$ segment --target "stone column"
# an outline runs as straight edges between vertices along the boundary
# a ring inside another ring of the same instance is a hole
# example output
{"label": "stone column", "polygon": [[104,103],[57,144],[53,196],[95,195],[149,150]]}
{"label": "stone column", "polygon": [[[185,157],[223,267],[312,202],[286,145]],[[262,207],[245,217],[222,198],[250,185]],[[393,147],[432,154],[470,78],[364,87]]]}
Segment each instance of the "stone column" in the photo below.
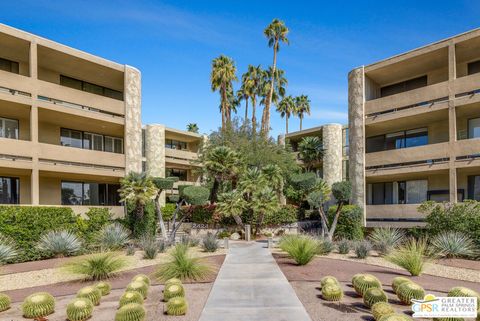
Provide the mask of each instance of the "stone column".
{"label": "stone column", "polygon": [[366,224],[365,205],[365,137],[364,123],[365,117],[364,113],[365,95],[365,90],[364,67],[362,66],[351,71],[348,76],[348,92],[349,134],[349,179],[352,184],[352,197],[351,202],[363,209],[364,224]]}
{"label": "stone column", "polygon": [[133,172],[142,173],[142,135],[141,112],[141,75],[140,71],[130,66],[126,65],[125,70],[124,84],[125,90],[125,154],[126,162],[125,166],[126,174]]}
{"label": "stone column", "polygon": [[322,127],[322,139],[324,151],[323,162],[323,178],[327,184],[331,186],[334,183],[342,181],[342,134],[342,124],[327,124]]}
{"label": "stone column", "polygon": [[[38,114],[37,97],[37,86],[32,86],[31,91],[32,99],[32,103],[30,111],[30,140],[35,147],[32,158],[32,168],[30,180],[31,188],[30,187],[31,196],[31,205],[40,205],[39,194],[40,187],[39,184],[39,156],[38,150],[39,126]],[[30,44],[29,61],[29,74],[31,79],[36,80],[38,77],[38,69],[37,46],[37,42],[33,39]]]}
{"label": "stone column", "polygon": [[285,147],[286,143],[285,139],[285,135],[283,134],[279,135],[278,136],[277,141],[279,146]]}
{"label": "stone column", "polygon": [[[149,176],[156,177],[165,177],[165,125],[153,124],[151,125],[147,125],[145,129],[145,146],[146,168],[146,172]],[[161,194],[160,203],[161,206],[165,205],[165,192]]]}
{"label": "stone column", "polygon": [[456,148],[457,132],[457,121],[456,116],[455,95],[455,91],[454,84],[456,77],[456,59],[455,44],[451,41],[448,48],[449,66],[449,78],[448,87],[449,99],[448,103],[449,111],[449,171],[449,199],[451,203],[456,203],[458,199],[457,198],[457,173],[455,161],[457,156],[455,152]]}

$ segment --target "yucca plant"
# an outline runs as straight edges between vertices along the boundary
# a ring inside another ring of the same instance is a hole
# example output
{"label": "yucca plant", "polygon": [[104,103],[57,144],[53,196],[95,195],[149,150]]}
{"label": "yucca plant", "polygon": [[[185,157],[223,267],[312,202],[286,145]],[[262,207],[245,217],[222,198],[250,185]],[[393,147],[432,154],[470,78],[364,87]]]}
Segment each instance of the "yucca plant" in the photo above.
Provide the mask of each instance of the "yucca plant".
{"label": "yucca plant", "polygon": [[15,258],[18,254],[14,241],[7,237],[1,234],[0,235],[0,265],[1,265]]}
{"label": "yucca plant", "polygon": [[65,230],[60,230],[56,231],[50,231],[43,235],[38,242],[37,247],[40,251],[44,252],[54,257],[64,257],[68,256],[75,255],[81,251],[82,247],[82,242],[73,232]]}
{"label": "yucca plant", "polygon": [[207,233],[207,234],[202,240],[202,247],[205,252],[214,252],[218,250],[219,244],[216,235],[212,233]]}
{"label": "yucca plant", "polygon": [[403,314],[402,314],[392,313],[394,314],[385,315],[381,317],[380,318],[378,321],[411,321],[412,319],[407,316]]}
{"label": "yucca plant", "polygon": [[135,291],[141,294],[145,300],[147,298],[148,290],[148,286],[145,282],[141,281],[133,281],[127,285],[126,291]]}
{"label": "yucca plant", "polygon": [[163,293],[164,297],[164,301],[166,302],[170,299],[178,296],[182,297],[185,295],[185,291],[183,285],[179,284],[172,284],[164,288],[164,292]]}
{"label": "yucca plant", "polygon": [[355,275],[352,280],[352,284],[357,294],[363,297],[365,292],[369,289],[372,288],[381,288],[382,286],[380,281],[374,276],[370,274],[362,274],[358,275]]}
{"label": "yucca plant", "polygon": [[86,298],[90,300],[94,305],[99,305],[102,294],[100,290],[94,286],[86,286],[78,291],[76,297],[79,298]]}
{"label": "yucca plant", "polygon": [[148,286],[150,286],[151,282],[150,278],[147,275],[143,274],[138,274],[134,276],[131,281],[133,282],[138,281],[144,282]]}
{"label": "yucca plant", "polygon": [[121,307],[117,312],[115,316],[115,321],[144,321],[146,316],[146,312],[145,308],[141,305],[136,303],[130,303]]}
{"label": "yucca plant", "polygon": [[335,277],[331,276],[324,276],[320,281],[321,288],[329,284],[338,285],[339,285],[339,283],[337,279]]}
{"label": "yucca plant", "polygon": [[126,291],[120,298],[119,303],[119,307],[123,307],[125,305],[132,303],[143,304],[144,300],[143,295],[136,291]]}
{"label": "yucca plant", "polygon": [[374,319],[378,321],[381,317],[387,315],[396,313],[395,312],[393,308],[389,303],[385,302],[378,302],[374,304],[373,304],[371,308],[372,316],[373,314]]}
{"label": "yucca plant", "polygon": [[402,284],[397,288],[397,296],[400,300],[401,302],[405,304],[410,305],[412,299],[416,299],[419,300],[424,298],[425,294],[425,292],[423,288],[419,285],[415,283],[411,282],[406,282]]}
{"label": "yucca plant", "polygon": [[380,302],[388,302],[388,298],[384,291],[380,288],[369,288],[369,289],[365,291],[363,298],[364,303],[366,307],[371,308],[375,303]]}
{"label": "yucca plant", "polygon": [[309,263],[315,256],[319,250],[319,242],[313,238],[309,236],[303,235],[290,235],[284,237],[279,244],[280,248],[284,251],[299,265],[305,265]]}
{"label": "yucca plant", "polygon": [[322,296],[325,300],[330,301],[340,301],[343,297],[343,291],[340,286],[339,284],[326,284],[322,289]]}
{"label": "yucca plant", "polygon": [[100,230],[96,236],[96,241],[102,250],[111,251],[118,250],[124,247],[129,241],[130,232],[122,225],[118,223],[114,223],[109,225],[105,226]]}
{"label": "yucca plant", "polygon": [[33,319],[37,319],[44,318],[49,315],[53,313],[55,309],[55,301],[54,297],[50,294],[45,292],[39,292],[30,295],[24,300],[21,306],[23,315],[26,318]]}
{"label": "yucca plant", "polygon": [[345,239],[341,239],[343,240],[337,241],[337,249],[340,255],[341,254],[347,254],[350,252],[351,242],[352,241]]}
{"label": "yucca plant", "polygon": [[354,250],[357,258],[362,259],[364,259],[368,257],[372,248],[372,246],[370,242],[366,240],[361,240],[363,241],[358,241],[354,243]]}
{"label": "yucca plant", "polygon": [[199,258],[193,257],[189,254],[189,247],[185,244],[177,244],[171,251],[169,254],[169,258],[168,262],[160,264],[155,273],[155,277],[161,281],[164,281],[173,278],[177,278],[183,280],[189,279],[192,280],[200,280],[204,279],[210,275],[212,271],[211,267],[203,263]]}
{"label": "yucca plant", "polygon": [[472,239],[463,233],[450,231],[448,232],[444,232],[435,236],[431,241],[431,244],[434,252],[439,256],[448,258],[465,257],[476,257],[479,253]]}
{"label": "yucca plant", "polygon": [[69,321],[84,321],[88,319],[92,316],[94,306],[92,302],[87,298],[75,298],[67,304],[66,313]]}
{"label": "yucca plant", "polygon": [[79,275],[83,276],[87,280],[104,280],[114,275],[115,273],[129,265],[129,261],[123,256],[113,252],[108,252],[104,253],[99,253],[90,255],[79,259],[73,260],[64,264],[63,269],[67,273]]}
{"label": "yucca plant", "polygon": [[428,244],[426,239],[421,239],[417,240],[413,238],[411,238],[388,255],[385,257],[388,261],[401,267],[408,271],[412,276],[419,276],[422,272],[426,263],[427,259],[426,257],[429,251]]}
{"label": "yucca plant", "polygon": [[405,233],[400,229],[396,228],[391,228],[387,227],[385,228],[375,228],[371,234],[370,234],[369,238],[373,245],[373,247],[379,254],[384,255],[388,254],[395,248],[402,243],[405,237]]}
{"label": "yucca plant", "polygon": [[396,293],[399,286],[404,283],[409,282],[413,282],[410,279],[405,277],[399,276],[400,277],[396,277],[392,280],[392,284],[391,285],[394,292]]}
{"label": "yucca plant", "polygon": [[183,297],[172,297],[166,304],[166,311],[167,315],[177,316],[184,315],[185,315],[188,309],[188,305],[186,299]]}
{"label": "yucca plant", "polygon": [[100,290],[102,296],[108,295],[109,294],[111,290],[111,286],[108,282],[102,281],[95,284],[95,287]]}
{"label": "yucca plant", "polygon": [[11,300],[9,296],[5,294],[1,293],[0,294],[0,312],[7,310],[11,307]]}

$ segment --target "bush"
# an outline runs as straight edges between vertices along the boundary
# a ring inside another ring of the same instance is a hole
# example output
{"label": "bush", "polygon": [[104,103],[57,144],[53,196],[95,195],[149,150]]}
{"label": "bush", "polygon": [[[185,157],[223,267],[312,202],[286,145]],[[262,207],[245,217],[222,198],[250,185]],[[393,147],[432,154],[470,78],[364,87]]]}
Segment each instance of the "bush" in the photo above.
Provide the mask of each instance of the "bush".
{"label": "bush", "polygon": [[212,224],[216,222],[217,218],[214,214],[215,212],[216,206],[214,205],[203,205],[199,206],[193,206],[191,210],[191,214],[190,221],[194,223],[201,224]]}
{"label": "bush", "polygon": [[205,205],[208,201],[210,195],[210,191],[208,188],[200,186],[188,186],[184,188],[183,189],[181,193],[181,194],[186,201],[188,203],[192,205]]}
{"label": "bush", "polygon": [[8,262],[13,260],[18,254],[17,250],[15,249],[16,245],[14,243],[11,239],[0,234],[0,265]]}
{"label": "bush", "polygon": [[189,247],[195,247],[199,245],[200,244],[200,240],[198,238],[188,235],[183,235],[180,240],[180,243],[187,245]]}
{"label": "bush", "polygon": [[286,205],[282,205],[279,210],[275,212],[265,216],[264,223],[265,226],[280,226],[280,225],[296,223],[298,220],[298,207],[288,204]]}
{"label": "bush", "polygon": [[131,231],[136,231],[132,236],[135,238],[141,237],[143,235],[148,234],[155,235],[157,228],[157,219],[154,202],[150,201],[145,204],[143,220],[137,220],[136,213],[135,204],[131,202],[127,202],[127,214],[125,218],[121,220],[122,224],[126,226]]}
{"label": "bush", "polygon": [[147,236],[144,236],[140,239],[139,244],[141,248],[144,252],[143,258],[146,259],[154,259],[156,258],[159,251],[159,245],[156,240],[155,237],[149,235],[145,235]]}
{"label": "bush", "polygon": [[426,239],[422,239],[416,240],[411,238],[404,244],[391,252],[389,255],[385,257],[388,261],[401,267],[407,270],[413,276],[418,276],[422,273],[426,260],[426,256],[429,251],[428,246]]}
{"label": "bush", "polygon": [[364,259],[368,257],[372,248],[372,246],[370,242],[366,240],[362,240],[364,241],[358,241],[354,243],[354,250],[357,258],[362,259]]}
{"label": "bush", "polygon": [[337,248],[339,253],[342,254],[348,254],[350,251],[351,243],[349,240],[345,239],[341,239],[341,240],[336,242]]}
{"label": "bush", "polygon": [[320,238],[318,243],[318,250],[317,254],[320,255],[327,255],[330,253],[334,250],[334,246],[333,242],[325,238]]}
{"label": "bush", "polygon": [[[355,205],[344,205],[341,210],[334,236],[335,240],[336,239],[360,240],[364,239],[363,223],[363,219],[362,212],[361,208]],[[333,220],[337,206],[331,206],[328,211],[328,217],[330,224]]]}
{"label": "bush", "polygon": [[134,244],[133,243],[129,243],[128,245],[127,243],[126,251],[126,255],[129,256],[133,256],[135,253],[136,249]]}
{"label": "bush", "polygon": [[177,244],[169,254],[169,261],[165,263],[160,264],[155,274],[156,278],[162,281],[165,281],[172,278],[177,278],[181,280],[203,280],[211,274],[211,267],[203,263],[199,258],[193,257],[188,253],[189,247],[184,244]]}
{"label": "bush", "polygon": [[207,233],[207,235],[203,237],[202,242],[202,247],[205,252],[216,252],[219,246],[218,241],[216,235],[211,233]]}
{"label": "bush", "polygon": [[460,232],[455,232],[443,232],[437,235],[432,239],[431,244],[435,253],[440,256],[449,258],[462,257],[476,257],[478,254],[478,252],[473,241],[466,235]]}
{"label": "bush", "polygon": [[318,241],[309,236],[303,235],[288,235],[283,237],[279,244],[279,246],[283,251],[287,252],[290,257],[295,260],[298,265],[305,265],[309,263],[315,256],[318,252],[319,245]]}
{"label": "bush", "polygon": [[231,236],[232,232],[228,231],[229,230],[224,230],[218,233],[218,238],[221,239],[226,238],[224,237],[229,238]]}
{"label": "bush", "polygon": [[111,223],[112,219],[112,216],[110,212],[107,208],[90,208],[84,215],[88,217],[85,219],[78,217],[77,223],[79,236],[84,240],[85,245],[90,246],[95,243],[95,238],[97,233],[105,226]]}
{"label": "bush", "polygon": [[173,215],[176,209],[176,204],[168,203],[166,205],[161,208],[162,216],[165,222],[166,221],[170,221],[173,217]]}
{"label": "bush", "polygon": [[375,228],[371,234],[370,234],[369,238],[373,244],[374,249],[380,253],[381,255],[385,255],[389,253],[404,240],[405,235],[403,231],[399,229],[395,228]]}
{"label": "bush", "polygon": [[100,253],[94,254],[68,262],[63,267],[64,271],[71,274],[82,275],[87,280],[101,280],[106,279],[112,276],[121,269],[127,266],[129,262],[124,257],[112,252],[107,252],[105,253]]}
{"label": "bush", "polygon": [[41,237],[37,245],[38,249],[43,252],[47,255],[51,257],[62,257],[74,255],[80,252],[82,248],[82,243],[80,240],[73,232],[65,230],[60,230],[58,231],[52,231],[48,232]]}
{"label": "bush", "polygon": [[129,242],[129,238],[130,232],[122,225],[118,223],[114,223],[103,227],[99,232],[96,238],[98,245],[104,250],[117,250],[122,248]]}

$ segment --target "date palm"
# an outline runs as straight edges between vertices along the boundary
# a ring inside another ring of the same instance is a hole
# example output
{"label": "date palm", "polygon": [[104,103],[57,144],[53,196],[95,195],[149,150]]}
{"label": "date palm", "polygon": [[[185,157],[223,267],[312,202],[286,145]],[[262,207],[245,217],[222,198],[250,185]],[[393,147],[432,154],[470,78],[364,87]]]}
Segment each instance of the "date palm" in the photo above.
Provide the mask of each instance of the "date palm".
{"label": "date palm", "polygon": [[279,112],[281,116],[281,117],[286,119],[286,133],[288,134],[289,130],[288,129],[288,121],[290,117],[295,111],[295,101],[293,97],[289,95],[289,96],[284,97],[278,104],[277,108],[277,112]]}
{"label": "date palm", "polygon": [[277,54],[280,48],[280,41],[289,45],[289,41],[287,37],[289,30],[286,26],[284,22],[278,19],[273,19],[271,23],[264,29],[264,34],[268,40],[269,47],[273,48],[273,56],[272,71],[271,83],[265,104],[264,111],[262,119],[262,133],[266,136],[268,136],[270,125],[270,107],[272,102],[272,98],[274,90],[275,74],[276,67],[277,63]]}
{"label": "date palm", "polygon": [[222,122],[222,130],[225,130],[229,121],[230,110],[231,108],[229,98],[228,96],[230,91],[232,90],[232,82],[237,80],[236,73],[236,67],[233,60],[226,56],[222,55],[212,60],[212,67],[210,79],[212,91],[219,91],[220,95]]}
{"label": "date palm", "polygon": [[302,130],[302,125],[303,119],[306,114],[310,115],[310,100],[309,100],[307,95],[302,95],[295,98],[295,110],[300,120],[300,130]]}
{"label": "date palm", "polygon": [[[253,133],[255,133],[257,124],[256,119],[256,112],[257,96],[260,96],[262,91],[262,80],[264,76],[264,72],[259,64],[258,66],[249,65],[246,73],[242,74],[242,87],[245,95],[250,99],[252,106],[252,116],[251,120]],[[247,116],[247,110],[246,112],[246,118]]]}
{"label": "date palm", "polygon": [[197,124],[198,123],[189,123],[187,126],[187,131],[195,133],[198,133],[199,132],[199,128]]}

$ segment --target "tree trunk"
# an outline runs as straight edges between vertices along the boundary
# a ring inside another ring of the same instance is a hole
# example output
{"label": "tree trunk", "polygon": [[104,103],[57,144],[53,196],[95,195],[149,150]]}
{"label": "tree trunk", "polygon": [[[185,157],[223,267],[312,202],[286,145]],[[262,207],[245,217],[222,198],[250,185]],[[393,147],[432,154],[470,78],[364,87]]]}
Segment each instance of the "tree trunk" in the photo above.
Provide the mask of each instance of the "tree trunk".
{"label": "tree trunk", "polygon": [[256,104],[255,97],[253,97],[252,100],[252,132],[254,136],[256,132],[256,115],[255,117],[256,109]]}
{"label": "tree trunk", "polygon": [[324,212],[322,207],[319,207],[318,210],[321,219],[322,231],[322,237],[325,238],[326,234],[327,232],[328,234],[328,220]]}
{"label": "tree trunk", "polygon": [[286,134],[288,134],[288,116],[286,116]]}
{"label": "tree trunk", "polygon": [[338,221],[339,215],[340,217],[341,210],[343,206],[343,203],[339,203],[337,207],[336,213],[329,231],[328,236],[329,240],[331,241],[333,238],[334,234]]}
{"label": "tree trunk", "polygon": [[300,132],[302,129],[302,123],[303,117],[301,116],[299,116],[300,120]]}
{"label": "tree trunk", "polygon": [[264,219],[264,215],[265,216],[263,212],[261,212],[258,217],[257,220],[255,230],[253,234],[256,237],[258,234],[263,224]]}
{"label": "tree trunk", "polygon": [[219,187],[220,181],[220,180],[215,177],[214,180],[214,181],[210,194],[210,201],[212,204],[216,202],[217,200],[217,195]]}
{"label": "tree trunk", "polygon": [[227,117],[226,110],[226,87],[224,83],[222,83],[221,88],[221,105],[222,123],[222,130],[225,130],[226,128],[226,115]]}
{"label": "tree trunk", "polygon": [[180,211],[183,204],[183,200],[182,200],[178,202],[173,217],[173,221],[172,230],[170,236],[170,243],[173,244],[175,243],[175,239],[176,233],[183,222],[184,218],[185,220],[186,215],[184,215],[182,216],[177,225],[177,218],[178,214]]}
{"label": "tree trunk", "polygon": [[243,222],[240,216],[238,215],[232,215],[237,225],[243,228],[244,226]]}
{"label": "tree trunk", "polygon": [[161,194],[164,191],[159,191],[155,199],[155,208],[157,216],[158,216],[160,229],[162,235],[162,239],[167,240],[167,234],[160,205],[159,202],[159,201]]}
{"label": "tree trunk", "polygon": [[272,70],[271,81],[271,87],[268,95],[266,101],[264,109],[264,120],[262,117],[262,132],[265,137],[268,137],[269,128],[270,112],[270,108],[273,94],[274,90],[275,77],[276,65],[277,56],[278,44],[278,39],[276,39],[273,47],[274,51]]}
{"label": "tree trunk", "polygon": [[246,124],[248,120],[248,96],[247,97],[245,105],[245,110],[244,123]]}

